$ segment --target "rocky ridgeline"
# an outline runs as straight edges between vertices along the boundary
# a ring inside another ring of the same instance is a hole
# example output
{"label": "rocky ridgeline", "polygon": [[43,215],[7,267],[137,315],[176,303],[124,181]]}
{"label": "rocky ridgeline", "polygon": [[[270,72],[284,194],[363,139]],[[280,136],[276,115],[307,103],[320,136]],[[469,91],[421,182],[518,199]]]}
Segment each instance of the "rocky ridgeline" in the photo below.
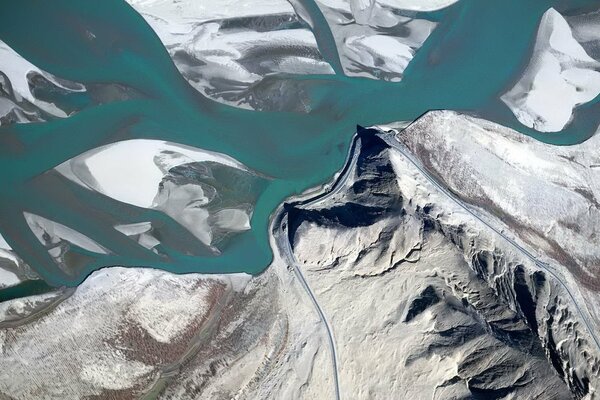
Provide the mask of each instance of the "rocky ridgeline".
{"label": "rocky ridgeline", "polygon": [[[397,150],[386,143],[396,138],[373,129],[363,129],[358,132],[360,153],[353,168],[340,178],[332,194],[315,202],[305,201],[288,206],[289,233],[295,254],[332,325],[338,346],[340,383],[346,393],[357,393],[351,398],[470,398],[475,395],[490,398],[594,398],[598,383],[599,351],[570,296],[559,282],[490,228],[463,209],[435,186]],[[446,164],[444,168],[451,174],[455,165]],[[436,114],[428,117],[432,126],[436,123]],[[413,136],[415,144],[423,140],[423,136]],[[410,126],[401,136],[412,135]]]}

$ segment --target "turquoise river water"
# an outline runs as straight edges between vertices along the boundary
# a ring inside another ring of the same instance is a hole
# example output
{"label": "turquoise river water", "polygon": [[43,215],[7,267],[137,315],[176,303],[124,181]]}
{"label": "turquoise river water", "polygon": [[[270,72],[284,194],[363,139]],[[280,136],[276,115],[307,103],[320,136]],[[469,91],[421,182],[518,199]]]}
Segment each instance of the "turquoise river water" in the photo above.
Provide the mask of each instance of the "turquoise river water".
{"label": "turquoise river water", "polygon": [[[30,62],[60,78],[88,84],[116,83],[138,94],[129,99],[94,106],[82,93],[61,100],[80,110],[70,117],[43,122],[0,127],[0,232],[17,253],[51,285],[77,285],[93,270],[109,265],[146,266],[177,272],[227,273],[238,272],[257,274],[265,269],[273,258],[268,239],[269,216],[284,199],[327,181],[342,167],[357,123],[365,126],[403,120],[413,120],[430,109],[452,109],[481,116],[511,127],[544,142],[560,145],[580,143],[590,137],[597,129],[600,118],[598,99],[578,108],[574,121],[563,132],[541,135],[520,125],[497,98],[515,83],[528,60],[542,14],[551,6],[566,15],[580,13],[594,5],[596,1],[464,0],[444,10],[418,15],[440,23],[410,64],[401,82],[394,83],[335,75],[281,76],[301,82],[310,94],[311,112],[305,113],[251,111],[220,104],[203,97],[183,79],[157,36],[138,13],[121,0],[73,1],[0,0],[0,38]],[[252,219],[252,229],[231,241],[220,257],[195,257],[173,248],[164,248],[165,258],[136,247],[100,223],[106,215],[126,223],[149,221],[162,226],[173,238],[187,233],[162,213],[126,205],[45,173],[62,162],[98,146],[133,138],[160,139],[227,154],[271,179],[259,198]],[[76,249],[83,264],[72,272],[59,269],[29,229],[22,215],[25,210],[49,218],[82,232],[113,251],[108,256]],[[338,56],[323,17],[314,31],[325,58]],[[340,60],[331,60],[338,70]]]}

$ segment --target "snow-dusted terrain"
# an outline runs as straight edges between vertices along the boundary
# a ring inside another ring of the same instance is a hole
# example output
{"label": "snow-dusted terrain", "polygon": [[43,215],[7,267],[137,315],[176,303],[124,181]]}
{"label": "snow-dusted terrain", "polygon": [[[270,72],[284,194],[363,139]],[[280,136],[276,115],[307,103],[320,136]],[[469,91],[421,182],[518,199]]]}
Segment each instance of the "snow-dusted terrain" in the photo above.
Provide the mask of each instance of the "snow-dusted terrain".
{"label": "snow-dusted terrain", "polygon": [[16,399],[46,398],[81,399],[96,396],[100,398],[132,398],[162,394],[162,398],[195,399],[200,395],[207,398],[281,398],[292,399],[329,397],[332,389],[331,375],[324,332],[312,310],[302,300],[303,293],[288,275],[278,279],[277,274],[286,274],[285,265],[279,264],[260,277],[252,279],[248,275],[204,276],[195,274],[179,276],[157,270],[110,268],[96,272],[72,293],[57,293],[6,302],[0,305],[2,356],[0,363],[3,369],[12,371],[0,377],[0,394]]}
{"label": "snow-dusted terrain", "polygon": [[600,218],[598,200],[600,196],[600,154],[598,150],[600,137],[596,134],[589,140],[579,145],[566,147],[547,145],[526,137],[512,130],[484,121],[463,116],[450,112],[430,112],[398,136],[434,175],[438,176],[442,183],[467,202],[498,219],[510,233],[529,244],[538,256],[558,264],[567,275],[573,277],[576,283],[586,294],[592,312],[596,313],[600,299],[596,293],[600,283],[598,264],[600,258],[597,228]]}

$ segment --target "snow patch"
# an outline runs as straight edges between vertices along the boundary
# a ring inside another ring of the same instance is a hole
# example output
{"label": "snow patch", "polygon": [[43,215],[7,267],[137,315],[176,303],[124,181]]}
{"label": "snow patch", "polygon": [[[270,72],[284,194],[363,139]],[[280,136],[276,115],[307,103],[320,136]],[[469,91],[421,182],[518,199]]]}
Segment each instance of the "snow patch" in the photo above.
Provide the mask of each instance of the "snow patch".
{"label": "snow patch", "polygon": [[21,281],[17,275],[10,271],[0,268],[0,288],[4,288],[13,286],[19,284]]}
{"label": "snow patch", "polygon": [[573,110],[578,106],[592,100],[600,94],[600,63],[591,58],[573,36],[571,29],[564,18],[555,10],[551,8],[543,16],[538,33],[532,58],[522,77],[512,89],[501,96],[501,100],[508,106],[519,121],[526,126],[541,132],[556,132],[562,130],[572,119]]}
{"label": "snow patch", "polygon": [[137,206],[147,208],[152,207],[154,198],[158,192],[159,185],[164,175],[170,168],[187,163],[199,161],[213,161],[239,169],[246,170],[242,164],[227,155],[182,145],[157,140],[136,139],[119,142],[98,148],[83,154],[68,162],[62,164],[56,169],[68,178],[73,173],[77,178],[78,183],[83,183],[93,189],[117,200]]}

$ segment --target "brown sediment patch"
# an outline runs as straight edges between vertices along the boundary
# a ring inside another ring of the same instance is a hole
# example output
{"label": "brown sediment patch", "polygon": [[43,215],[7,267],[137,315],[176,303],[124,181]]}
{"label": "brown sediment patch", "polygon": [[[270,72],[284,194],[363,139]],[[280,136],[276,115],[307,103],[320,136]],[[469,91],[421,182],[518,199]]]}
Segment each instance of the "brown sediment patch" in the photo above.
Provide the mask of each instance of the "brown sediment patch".
{"label": "brown sediment patch", "polygon": [[122,323],[116,336],[103,340],[107,347],[122,354],[129,360],[141,362],[154,367],[154,370],[141,379],[132,388],[121,390],[107,390],[95,398],[100,399],[116,399],[114,400],[137,398],[154,389],[158,382],[162,381],[164,372],[176,370],[192,356],[195,350],[206,341],[199,341],[197,337],[207,331],[207,339],[212,338],[219,322],[220,310],[229,300],[231,288],[221,282],[200,280],[191,289],[192,291],[210,285],[208,294],[206,298],[208,311],[198,314],[196,319],[189,323],[181,333],[169,343],[160,342],[154,338],[134,320],[128,319]]}
{"label": "brown sediment patch", "polygon": [[[277,289],[272,286],[278,283],[271,280],[271,284],[243,292],[237,292],[228,302],[224,303],[219,317],[218,330],[214,335],[210,346],[199,347],[192,357],[188,357],[188,362],[182,363],[177,375],[172,376],[169,385],[175,385],[186,393],[190,398],[200,398],[212,381],[225,370],[231,370],[238,363],[244,363],[244,358],[258,346],[264,345],[264,354],[260,352],[262,360],[249,376],[249,380],[241,386],[229,387],[225,386],[221,387],[221,397],[226,398],[232,398],[249,389],[256,377],[256,383],[282,360],[288,333],[287,319],[278,329],[274,329],[275,324],[280,320],[282,315],[279,311]],[[237,322],[243,316],[243,325]],[[275,330],[281,334],[274,335]]]}
{"label": "brown sediment patch", "polygon": [[[211,305],[209,312],[204,314],[201,320],[190,325],[185,334],[180,336],[188,340],[179,340],[175,346],[180,350],[176,357],[169,364],[162,366],[159,374],[150,387],[145,389],[141,397],[143,399],[153,399],[160,395],[168,386],[171,381],[178,378],[182,370],[206,348],[206,343],[211,343],[210,350],[220,350],[220,346],[214,340],[217,336],[225,318],[224,315],[224,310],[231,306],[233,299],[233,291],[231,287],[221,283],[216,286],[217,291],[213,293],[214,287],[211,288],[211,292],[208,297]],[[216,375],[216,365],[227,365],[223,359],[209,362],[211,376]]]}
{"label": "brown sediment patch", "polygon": [[168,343],[161,342],[152,337],[148,332],[135,321],[128,319],[123,322],[117,336],[105,340],[106,344],[112,348],[117,348],[127,359],[141,362],[145,364],[159,366],[174,362],[180,358],[187,350],[190,342],[196,333],[206,328],[205,325],[218,303],[225,295],[227,288],[225,284],[214,281],[209,282],[203,281],[198,281],[191,290],[199,289],[204,286],[210,285],[209,294],[206,298],[209,312],[199,313],[193,321],[172,341]]}

